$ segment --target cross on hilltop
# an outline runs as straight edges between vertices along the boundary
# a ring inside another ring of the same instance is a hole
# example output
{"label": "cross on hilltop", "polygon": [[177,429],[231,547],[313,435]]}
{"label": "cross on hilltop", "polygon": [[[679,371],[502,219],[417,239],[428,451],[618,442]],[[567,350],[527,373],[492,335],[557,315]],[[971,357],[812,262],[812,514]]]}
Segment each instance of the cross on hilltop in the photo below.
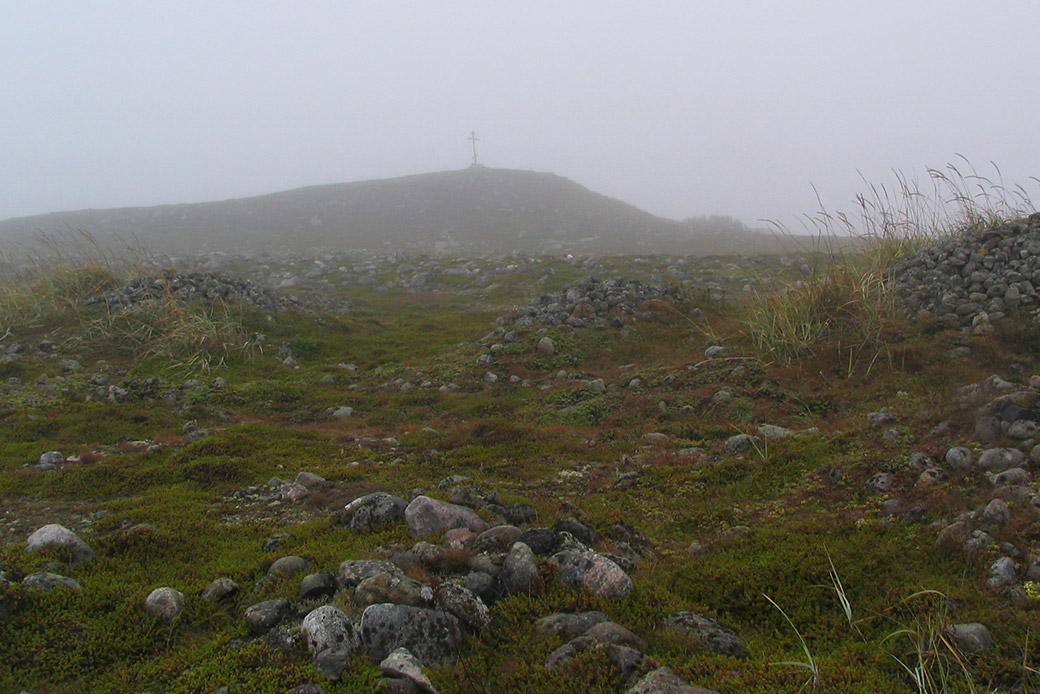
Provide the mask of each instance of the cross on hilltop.
{"label": "cross on hilltop", "polygon": [[476,142],[480,140],[475,135],[475,131],[471,131],[471,135],[468,139],[471,141],[473,150],[473,165],[476,166],[477,164],[477,157]]}

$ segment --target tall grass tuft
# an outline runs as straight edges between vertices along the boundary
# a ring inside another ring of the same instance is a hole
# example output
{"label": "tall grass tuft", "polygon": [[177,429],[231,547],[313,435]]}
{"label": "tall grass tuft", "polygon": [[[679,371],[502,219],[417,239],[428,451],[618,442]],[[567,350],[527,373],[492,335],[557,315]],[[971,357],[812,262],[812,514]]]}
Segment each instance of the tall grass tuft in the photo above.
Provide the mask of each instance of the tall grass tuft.
{"label": "tall grass tuft", "polygon": [[[868,371],[887,353],[898,320],[902,317],[891,284],[893,266],[921,248],[964,233],[1024,217],[1036,209],[1022,186],[1005,187],[995,164],[996,181],[981,175],[962,157],[961,167],[949,163],[945,169],[928,169],[929,188],[896,171],[894,187],[866,183],[869,192],[856,197],[856,216],[827,211],[821,202],[819,212],[801,217],[802,228],[814,238],[813,266],[808,277],[779,291],[760,291],[749,306],[745,329],[755,347],[768,358],[787,365],[803,358],[837,359],[850,377],[863,363]],[[793,239],[794,233],[780,222],[769,222],[779,235]]]}
{"label": "tall grass tuft", "polygon": [[161,357],[177,370],[202,371],[221,365],[232,352],[248,348],[247,334],[229,307],[220,302],[207,303],[200,301],[186,303],[177,299],[169,292],[127,307],[110,306],[102,302],[87,302],[122,286],[131,277],[152,274],[162,265],[140,245],[119,241],[104,245],[87,232],[70,229],[66,234],[41,236],[32,253],[20,258],[8,256],[0,261],[0,334],[7,338],[40,328],[65,334],[79,346],[114,349],[136,358]]}

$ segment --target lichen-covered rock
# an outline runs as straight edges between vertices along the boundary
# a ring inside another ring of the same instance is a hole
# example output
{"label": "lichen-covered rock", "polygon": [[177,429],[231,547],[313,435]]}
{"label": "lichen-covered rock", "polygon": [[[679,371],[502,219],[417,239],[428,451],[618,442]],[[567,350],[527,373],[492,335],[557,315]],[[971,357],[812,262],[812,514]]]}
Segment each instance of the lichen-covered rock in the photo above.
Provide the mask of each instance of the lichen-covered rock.
{"label": "lichen-covered rock", "polygon": [[95,557],[95,553],[78,535],[61,525],[57,524],[48,524],[38,529],[27,538],[26,551],[39,551],[46,548],[58,547],[70,552],[72,566],[92,561]]}
{"label": "lichen-covered rock", "polygon": [[348,616],[336,607],[329,605],[323,605],[309,612],[303,619],[300,629],[309,652],[316,654],[329,649],[345,649],[352,653],[357,646],[357,637],[352,624]]}
{"label": "lichen-covered rock", "polygon": [[247,626],[253,633],[262,633],[268,631],[278,624],[289,611],[290,605],[286,599],[272,599],[255,604],[246,608],[244,615]]}
{"label": "lichen-covered rock", "polygon": [[385,492],[375,492],[358,498],[350,502],[337,514],[341,521],[347,521],[352,531],[359,533],[369,532],[378,527],[403,519],[408,502],[401,498]]}
{"label": "lichen-covered rock", "polygon": [[577,553],[568,552],[555,554],[553,558],[560,570],[557,580],[564,583],[579,582],[593,594],[609,597],[624,597],[632,592],[634,585],[630,577],[613,561],[601,555],[589,552]]}
{"label": "lichen-covered rock", "polygon": [[408,606],[383,603],[372,605],[365,609],[360,622],[361,645],[373,661],[382,661],[396,648],[405,647],[426,665],[433,666],[456,663],[458,656],[458,650],[462,640],[458,620],[452,615],[442,611]]}
{"label": "lichen-covered rock", "polygon": [[454,615],[467,627],[472,631],[479,632],[491,625],[491,616],[488,607],[480,597],[468,588],[453,582],[443,582],[434,589],[434,598],[438,607]]}

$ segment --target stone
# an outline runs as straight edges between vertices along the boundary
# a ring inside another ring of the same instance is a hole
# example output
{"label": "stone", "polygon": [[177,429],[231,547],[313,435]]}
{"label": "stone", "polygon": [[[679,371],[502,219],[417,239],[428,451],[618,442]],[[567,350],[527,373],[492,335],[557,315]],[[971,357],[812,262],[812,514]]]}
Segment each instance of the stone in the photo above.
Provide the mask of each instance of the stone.
{"label": "stone", "polygon": [[600,623],[609,621],[609,617],[605,613],[597,611],[578,613],[553,613],[536,621],[534,625],[535,633],[553,636],[574,637],[583,635],[591,628]]}
{"label": "stone", "polygon": [[642,651],[646,650],[647,646],[645,642],[635,634],[626,628],[612,621],[603,621],[589,628],[584,635],[602,643],[624,646]]}
{"label": "stone", "polygon": [[536,348],[539,353],[550,356],[555,353],[555,343],[550,337],[542,337],[537,344]]}
{"label": "stone", "polygon": [[298,575],[302,573],[307,569],[309,562],[305,559],[298,556],[291,555],[280,558],[272,563],[268,570],[267,575],[272,576],[285,577]]}
{"label": "stone", "polygon": [[976,422],[974,428],[974,432],[979,441],[985,443],[992,441],[1000,437],[1002,431],[1000,419],[993,416],[982,416]]}
{"label": "stone", "polygon": [[953,472],[958,473],[967,472],[971,468],[973,461],[973,457],[971,451],[965,447],[958,446],[950,448],[945,455],[945,461],[948,468]]}
{"label": "stone", "polygon": [[21,583],[22,588],[48,591],[58,588],[66,589],[78,594],[82,592],[82,587],[77,581],[71,578],[57,574],[46,572],[38,572],[27,575],[23,579]]}
{"label": "stone", "polygon": [[687,682],[678,676],[669,667],[661,667],[647,673],[632,687],[626,690],[625,694],[719,694],[714,691],[690,686]]}
{"label": "stone", "polygon": [[182,593],[170,587],[160,587],[153,590],[146,598],[144,604],[145,609],[153,618],[170,625],[179,618],[184,609],[184,597]]}
{"label": "stone", "polygon": [[558,554],[553,557],[560,569],[557,580],[566,583],[579,582],[593,594],[616,598],[624,597],[631,593],[634,587],[631,578],[613,561],[605,557],[590,552]]}
{"label": "stone", "polygon": [[278,624],[288,612],[290,608],[289,601],[282,599],[272,599],[246,607],[244,617],[248,628],[254,633],[262,633],[268,631]]}
{"label": "stone", "polygon": [[311,610],[303,619],[300,629],[308,651],[315,655],[323,651],[331,649],[338,649],[353,653],[357,644],[357,636],[349,617],[339,609],[330,605],[324,605]]}
{"label": "stone", "polygon": [[962,652],[973,655],[986,651],[993,647],[994,643],[988,629],[980,623],[951,624],[946,628],[946,632]]}
{"label": "stone", "polygon": [[768,424],[763,424],[758,426],[757,431],[757,435],[767,440],[774,440],[788,438],[795,435],[795,431],[791,429],[779,426]]}
{"label": "stone", "polygon": [[1011,515],[1007,505],[1003,500],[996,498],[988,503],[983,513],[983,521],[999,528],[1006,526],[1011,521]]}
{"label": "stone", "polygon": [[561,663],[568,661],[578,654],[590,650],[596,646],[597,642],[591,638],[583,636],[574,639],[564,644],[549,654],[544,662],[543,666],[547,669],[552,669]]}
{"label": "stone", "polygon": [[550,529],[540,528],[532,528],[524,531],[517,539],[517,541],[524,543],[538,556],[547,556],[553,553],[556,547],[557,541],[556,535]]}
{"label": "stone", "polygon": [[499,525],[488,529],[476,537],[473,547],[474,551],[479,552],[501,552],[508,551],[509,547],[521,537],[523,531],[512,525]]}
{"label": "stone", "polygon": [[445,530],[461,527],[465,527],[476,533],[481,533],[487,529],[487,523],[469,508],[432,499],[423,495],[417,497],[406,507],[404,515],[412,536],[420,539]]}
{"label": "stone", "polygon": [[505,558],[499,578],[504,593],[508,595],[516,593],[533,593],[540,589],[540,582],[538,566],[533,551],[525,543],[517,541],[513,544]]}
{"label": "stone", "polygon": [[978,463],[978,467],[984,471],[989,472],[1001,472],[1015,467],[1019,467],[1024,464],[1026,457],[1023,452],[1015,449],[1007,448],[991,448],[986,450],[979,456]]}
{"label": "stone", "polygon": [[1008,437],[1021,441],[1035,438],[1040,432],[1040,423],[1033,421],[1023,419],[1012,422],[1007,431]]}
{"label": "stone", "polygon": [[379,574],[389,574],[404,577],[404,573],[399,566],[390,561],[382,560],[346,560],[340,564],[336,575],[337,581],[342,588],[354,588],[364,580]]}
{"label": "stone", "polygon": [[334,574],[328,571],[322,571],[316,573],[310,574],[302,580],[299,594],[300,600],[313,600],[334,595],[338,588],[337,582]]}
{"label": "stone", "polygon": [[1032,484],[1032,477],[1030,473],[1021,467],[1015,467],[995,474],[991,473],[987,473],[987,477],[993,486],[1016,486],[1020,485],[1024,486]]}
{"label": "stone", "polygon": [[475,570],[468,573],[463,580],[463,586],[472,592],[486,603],[493,601],[496,595],[495,578],[484,571]]}
{"label": "stone", "polygon": [[408,577],[389,573],[380,573],[365,579],[359,583],[354,592],[354,600],[360,605],[369,605],[379,603],[391,603],[403,605],[424,606],[432,599],[432,593],[430,588]]}
{"label": "stone", "polygon": [[401,498],[385,492],[375,492],[355,499],[345,506],[336,516],[341,520],[349,519],[349,526],[354,532],[359,533],[371,532],[375,528],[403,519],[408,502]]}
{"label": "stone", "polygon": [[1015,581],[1015,564],[1014,560],[1008,557],[1001,557],[994,562],[989,568],[989,577],[986,584],[992,589],[998,589],[1008,585]]}
{"label": "stone", "polygon": [[664,628],[690,638],[697,643],[713,653],[737,657],[747,657],[748,653],[743,643],[731,628],[712,618],[690,611],[671,613],[661,622]]}
{"label": "stone", "polygon": [[51,451],[41,454],[37,462],[33,467],[39,470],[51,470],[56,469],[62,465],[65,461],[64,456],[58,451]]}
{"label": "stone", "polygon": [[752,449],[756,444],[755,438],[748,434],[737,434],[728,438],[724,445],[724,449],[728,454],[735,455],[741,455]]}
{"label": "stone", "polygon": [[385,604],[369,605],[362,615],[360,625],[362,647],[374,661],[381,661],[397,648],[405,647],[429,667],[455,663],[458,658],[458,651],[462,638],[457,619],[452,615],[442,611],[409,606]]}
{"label": "stone", "polygon": [[406,648],[400,647],[393,651],[379,663],[380,670],[386,675],[393,678],[404,678],[413,682],[421,692],[426,692],[430,694],[436,694],[436,691],[428,678],[422,671],[423,663]]}
{"label": "stone", "polygon": [[26,551],[34,552],[49,548],[58,548],[69,553],[71,564],[75,566],[92,561],[95,557],[94,551],[77,535],[60,524],[49,524],[40,528],[31,534],[26,540]]}
{"label": "stone", "polygon": [[452,614],[459,619],[461,623],[473,632],[479,632],[490,626],[492,620],[489,609],[480,596],[465,586],[452,582],[443,582],[434,588],[434,599],[437,606],[443,610]]}
{"label": "stone", "polygon": [[552,529],[554,533],[558,535],[564,532],[568,533],[585,545],[590,546],[596,544],[599,540],[599,535],[593,528],[575,518],[569,517],[558,520],[554,525]]}
{"label": "stone", "polygon": [[211,602],[219,602],[233,598],[240,591],[240,586],[229,577],[219,577],[210,583],[203,591],[201,595],[202,599]]}

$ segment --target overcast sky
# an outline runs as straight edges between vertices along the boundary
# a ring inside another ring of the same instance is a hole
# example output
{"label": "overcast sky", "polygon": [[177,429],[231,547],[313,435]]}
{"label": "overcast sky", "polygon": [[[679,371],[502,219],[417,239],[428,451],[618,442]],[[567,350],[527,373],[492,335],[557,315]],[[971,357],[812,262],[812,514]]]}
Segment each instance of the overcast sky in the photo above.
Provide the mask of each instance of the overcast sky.
{"label": "overcast sky", "polygon": [[751,224],[760,219],[788,220],[817,208],[813,184],[829,208],[845,209],[864,187],[860,177],[887,184],[893,169],[918,178],[964,154],[983,174],[999,164],[1006,184],[1022,184],[1040,204],[1040,124],[1040,3],[1035,0],[705,1],[487,1],[167,2],[0,0],[0,218],[62,210],[206,201],[259,194],[304,186],[464,168],[471,162],[469,131],[476,130],[480,162],[488,166],[552,172],[665,217],[728,214]]}

